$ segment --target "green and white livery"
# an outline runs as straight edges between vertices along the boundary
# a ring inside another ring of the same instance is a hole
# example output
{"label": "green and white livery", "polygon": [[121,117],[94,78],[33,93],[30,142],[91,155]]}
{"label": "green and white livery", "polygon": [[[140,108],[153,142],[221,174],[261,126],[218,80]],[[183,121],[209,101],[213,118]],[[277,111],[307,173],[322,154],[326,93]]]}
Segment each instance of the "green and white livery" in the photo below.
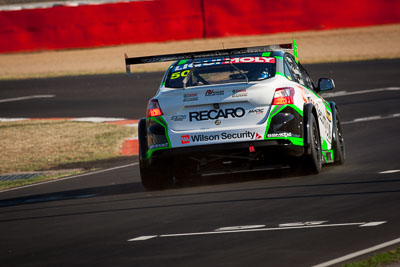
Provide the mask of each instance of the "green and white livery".
{"label": "green and white livery", "polygon": [[[190,176],[243,172],[292,167],[307,173],[319,173],[323,164],[328,163],[343,164],[345,157],[344,140],[342,134],[338,112],[335,103],[324,100],[318,92],[334,89],[333,79],[321,78],[316,86],[298,59],[296,42],[288,44],[206,51],[136,58],[126,58],[127,71],[130,72],[130,64],[136,64],[169,61],[175,61],[168,69],[155,96],[148,102],[147,117],[139,121],[139,151],[141,175],[144,186],[149,189],[159,188],[175,179],[181,179]],[[294,56],[288,51],[295,50]]]}

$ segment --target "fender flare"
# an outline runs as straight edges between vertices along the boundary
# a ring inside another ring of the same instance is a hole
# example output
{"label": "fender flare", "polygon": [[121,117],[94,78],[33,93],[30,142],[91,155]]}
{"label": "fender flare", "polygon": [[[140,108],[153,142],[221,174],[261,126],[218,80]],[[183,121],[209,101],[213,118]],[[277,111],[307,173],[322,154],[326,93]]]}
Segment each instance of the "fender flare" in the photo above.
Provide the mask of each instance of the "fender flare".
{"label": "fender flare", "polygon": [[311,103],[305,103],[303,109],[303,117],[304,145],[304,153],[309,155],[310,154],[311,154],[309,130],[311,123],[311,116],[313,116],[314,115],[317,120],[318,131],[319,131],[319,127],[318,118],[314,105]]}

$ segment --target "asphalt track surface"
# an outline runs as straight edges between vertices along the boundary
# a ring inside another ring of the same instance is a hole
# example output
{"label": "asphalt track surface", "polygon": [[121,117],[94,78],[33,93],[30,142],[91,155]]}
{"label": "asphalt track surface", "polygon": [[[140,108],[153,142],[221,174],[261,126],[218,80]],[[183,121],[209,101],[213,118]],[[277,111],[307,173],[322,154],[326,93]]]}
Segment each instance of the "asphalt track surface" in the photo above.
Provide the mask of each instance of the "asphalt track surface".
{"label": "asphalt track surface", "polygon": [[[337,87],[334,92],[347,91],[348,94],[329,98],[337,103],[340,109],[347,151],[347,162],[342,166],[326,166],[319,175],[299,176],[290,172],[270,172],[247,176],[228,176],[209,178],[160,191],[145,191],[140,182],[138,166],[134,157],[132,164],[116,169],[0,193],[0,263],[4,266],[313,266],[396,239],[400,237],[400,171],[399,142],[400,118],[400,91],[391,89],[400,87],[400,60],[383,60],[379,61],[311,65],[306,67],[313,77],[333,77]],[[23,81],[0,81],[0,100],[30,95],[54,94],[54,98],[34,99],[0,103],[0,117],[81,117],[92,116],[138,118],[143,115],[147,99],[153,95],[161,77],[161,73],[138,74],[129,80],[121,75],[73,77]],[[399,242],[386,248],[397,247]]]}

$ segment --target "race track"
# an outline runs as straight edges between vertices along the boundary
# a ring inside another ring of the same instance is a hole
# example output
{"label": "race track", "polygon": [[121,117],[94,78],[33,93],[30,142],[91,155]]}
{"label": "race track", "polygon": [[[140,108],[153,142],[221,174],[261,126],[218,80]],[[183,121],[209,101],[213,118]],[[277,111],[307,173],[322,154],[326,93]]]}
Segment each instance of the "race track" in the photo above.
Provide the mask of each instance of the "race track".
{"label": "race track", "polygon": [[[326,166],[319,175],[299,176],[290,172],[270,172],[249,176],[227,176],[198,181],[161,191],[145,191],[140,182],[138,166],[134,157],[131,165],[54,182],[0,193],[0,262],[5,266],[255,266],[331,266],[361,255],[371,254],[374,250],[363,250],[391,241],[385,249],[400,246],[400,161],[399,150],[400,112],[400,60],[382,60],[378,61],[306,65],[312,77],[333,77],[337,87],[329,98],[339,105],[347,151],[347,163],[343,166]],[[21,81],[0,81],[0,100],[37,95],[55,95],[48,97],[0,102],[0,117],[85,117],[90,116],[140,118],[144,113],[147,99],[153,95],[162,75],[158,73],[136,74],[131,80],[121,75],[88,76]]]}

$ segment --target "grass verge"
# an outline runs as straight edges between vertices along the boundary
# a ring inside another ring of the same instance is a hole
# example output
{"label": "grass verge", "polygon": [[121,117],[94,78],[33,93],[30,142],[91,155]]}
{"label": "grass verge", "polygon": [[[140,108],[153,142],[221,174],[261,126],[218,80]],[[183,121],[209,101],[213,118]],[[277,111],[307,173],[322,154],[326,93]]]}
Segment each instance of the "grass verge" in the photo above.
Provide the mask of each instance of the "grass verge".
{"label": "grass verge", "polygon": [[80,174],[84,172],[84,170],[82,169],[74,169],[72,170],[64,170],[49,172],[39,176],[33,178],[5,181],[0,181],[0,191],[10,189],[12,188],[25,186],[38,183],[49,181],[57,179],[68,176]]}
{"label": "grass verge", "polygon": [[[30,183],[54,179],[64,176],[78,173],[88,169],[94,169],[125,158],[120,153],[122,147],[123,141],[128,138],[136,135],[136,128],[102,123],[78,122],[63,120],[29,120],[31,121],[7,122],[0,122],[0,152],[0,174],[12,174],[28,172],[45,172],[44,176],[27,179],[26,181],[0,182],[0,188],[4,189],[25,184]],[[70,171],[60,171],[66,169]]]}
{"label": "grass verge", "polygon": [[[349,263],[342,266],[344,267],[371,267],[396,266],[400,266],[400,252],[400,247],[398,248],[387,252],[374,255],[364,260],[352,263]],[[399,265],[393,265],[391,264],[396,264],[394,263],[398,263]]]}

